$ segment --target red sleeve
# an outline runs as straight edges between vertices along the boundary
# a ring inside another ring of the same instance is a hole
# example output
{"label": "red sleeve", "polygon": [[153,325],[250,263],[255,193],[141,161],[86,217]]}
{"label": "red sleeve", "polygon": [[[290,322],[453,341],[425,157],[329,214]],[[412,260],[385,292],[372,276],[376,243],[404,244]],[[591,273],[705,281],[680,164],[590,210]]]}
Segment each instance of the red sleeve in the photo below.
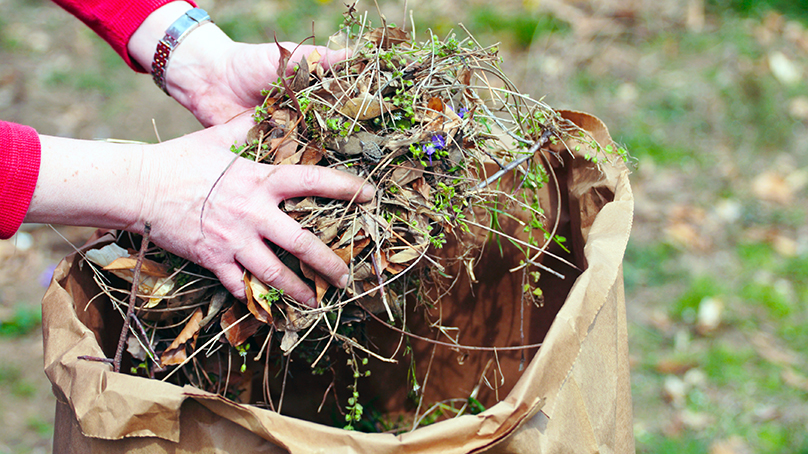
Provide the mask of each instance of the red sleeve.
{"label": "red sleeve", "polygon": [[[132,35],[151,12],[174,0],[52,0],[78,18],[110,44],[112,48],[116,51],[131,68],[138,72],[147,72],[136,62],[132,60],[127,50],[127,44]],[[197,5],[191,0],[187,0],[193,6]]]}
{"label": "red sleeve", "polygon": [[0,239],[8,239],[14,234],[22,223],[31,202],[39,172],[41,149],[38,135],[34,129],[26,126],[0,121]]}

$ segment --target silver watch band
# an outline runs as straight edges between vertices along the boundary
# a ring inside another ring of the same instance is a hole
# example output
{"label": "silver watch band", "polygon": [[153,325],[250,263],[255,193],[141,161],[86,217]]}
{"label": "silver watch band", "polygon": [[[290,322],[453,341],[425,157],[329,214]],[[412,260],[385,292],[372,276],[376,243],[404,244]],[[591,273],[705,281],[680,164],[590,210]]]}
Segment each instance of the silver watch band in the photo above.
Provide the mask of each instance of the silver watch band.
{"label": "silver watch band", "polygon": [[189,10],[169,26],[163,38],[158,42],[153,59],[152,68],[152,75],[155,83],[168,95],[166,84],[166,74],[170,58],[173,51],[191,31],[208,22],[212,22],[208,13],[199,8],[194,8]]}

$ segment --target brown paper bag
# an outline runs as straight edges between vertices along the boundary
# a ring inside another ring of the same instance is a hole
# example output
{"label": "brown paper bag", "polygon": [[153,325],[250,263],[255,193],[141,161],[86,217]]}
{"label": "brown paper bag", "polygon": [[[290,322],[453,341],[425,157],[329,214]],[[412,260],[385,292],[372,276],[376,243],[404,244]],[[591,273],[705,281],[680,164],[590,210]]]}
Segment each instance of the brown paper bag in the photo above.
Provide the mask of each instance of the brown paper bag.
{"label": "brown paper bag", "polygon": [[[559,219],[559,232],[568,238],[569,258],[581,272],[569,267],[561,270],[564,280],[543,272],[544,306],[526,308],[518,304],[520,280],[507,270],[514,265],[514,259],[490,246],[477,273],[478,283],[461,282],[450,297],[453,313],[442,314],[451,326],[466,326],[471,318],[487,320],[485,325],[463,330],[462,345],[520,345],[542,341],[540,349],[476,353],[434,348],[426,344],[414,348],[421,358],[433,355],[435,365],[426,388],[433,401],[452,393],[466,395],[480,380],[482,367],[496,359],[489,385],[481,388],[480,401],[495,403],[484,412],[435,423],[401,435],[361,433],[334,428],[242,404],[192,388],[111,372],[111,366],[77,359],[82,355],[109,357],[120,332],[120,317],[98,293],[90,271],[75,254],[61,261],[43,301],[43,327],[45,347],[45,368],[57,398],[54,453],[416,453],[467,453],[634,452],[625,308],[622,277],[622,261],[632,223],[633,201],[626,168],[621,162],[593,164],[560,148],[544,156],[553,164],[554,178],[541,196],[549,214]],[[401,395],[384,374],[401,376],[402,371],[390,367],[372,372],[381,377],[371,389],[388,400],[379,404],[387,410],[402,409]],[[604,124],[590,115],[567,111],[561,114],[591,133],[601,144],[612,143]],[[307,396],[307,383],[303,380],[288,393],[295,411],[319,404],[321,396]],[[521,369],[526,354],[529,362],[522,373]]]}

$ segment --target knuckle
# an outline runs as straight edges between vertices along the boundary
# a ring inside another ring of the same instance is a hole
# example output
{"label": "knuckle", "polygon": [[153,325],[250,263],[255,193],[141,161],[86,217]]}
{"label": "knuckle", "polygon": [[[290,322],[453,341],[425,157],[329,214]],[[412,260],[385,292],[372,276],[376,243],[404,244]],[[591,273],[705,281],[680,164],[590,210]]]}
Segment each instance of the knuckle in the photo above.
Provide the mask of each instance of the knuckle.
{"label": "knuckle", "polygon": [[265,266],[258,275],[262,282],[278,287],[281,285],[284,269],[282,264],[278,262],[279,263],[270,263]]}
{"label": "knuckle", "polygon": [[291,239],[290,248],[289,252],[296,256],[303,255],[312,250],[318,240],[314,234],[306,229],[301,228]]}
{"label": "knuckle", "polygon": [[310,190],[318,188],[320,186],[322,173],[316,166],[297,166],[303,168],[301,169],[300,182],[301,186],[306,190]]}

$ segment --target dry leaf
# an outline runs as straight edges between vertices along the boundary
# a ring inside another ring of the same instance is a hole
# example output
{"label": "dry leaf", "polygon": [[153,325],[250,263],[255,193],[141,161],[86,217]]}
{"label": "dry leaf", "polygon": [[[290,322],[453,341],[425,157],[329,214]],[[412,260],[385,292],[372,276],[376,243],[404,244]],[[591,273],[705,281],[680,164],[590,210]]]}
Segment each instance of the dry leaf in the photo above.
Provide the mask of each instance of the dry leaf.
{"label": "dry leaf", "polygon": [[[153,261],[149,259],[144,258],[141,264],[140,271],[141,275],[165,278],[169,276],[167,267],[162,264]],[[128,256],[130,257],[121,257],[116,259],[111,263],[103,268],[106,271],[133,271],[136,266],[137,261],[136,257]]]}
{"label": "dry leaf", "polygon": [[288,65],[292,55],[290,51],[279,44],[275,38],[276,45],[279,51],[279,60],[277,70],[277,76],[280,78],[285,78],[288,69]]}
{"label": "dry leaf", "polygon": [[317,273],[310,266],[304,262],[300,261],[300,266],[303,276],[312,281],[314,281]]}
{"label": "dry leaf", "polygon": [[269,304],[260,296],[267,294],[270,290],[268,286],[253,276],[249,273],[245,272],[244,278],[247,306],[249,310],[255,318],[264,323],[271,323],[273,318],[271,314],[271,310]]}
{"label": "dry leaf", "polygon": [[428,111],[427,113],[427,117],[434,118],[441,116],[445,109],[443,101],[438,97],[432,97],[428,102],[427,107]]}
{"label": "dry leaf", "polygon": [[294,331],[285,331],[283,337],[281,341],[281,350],[288,354],[291,348],[295,345],[299,338],[298,332]]}
{"label": "dry leaf", "polygon": [[295,165],[300,164],[304,154],[305,150],[300,150],[285,158],[277,163],[276,165]]}
{"label": "dry leaf", "polygon": [[407,164],[406,164],[394,170],[391,176],[391,180],[400,186],[404,186],[423,175],[423,170],[418,168],[413,167]]}
{"label": "dry leaf", "polygon": [[[411,247],[408,247],[386,259],[391,263],[395,263],[398,264],[403,263],[407,263],[420,257],[422,252]],[[419,249],[423,249],[423,246],[418,246]]]}
{"label": "dry leaf", "polygon": [[310,74],[309,67],[308,63],[306,59],[302,59],[299,63],[296,71],[292,81],[290,85],[293,92],[297,93],[303,90],[308,87],[310,79]]}
{"label": "dry leaf", "polygon": [[201,327],[200,323],[203,318],[203,313],[201,308],[197,308],[183,329],[161,356],[161,361],[164,366],[180,364],[186,359],[186,344],[190,339],[195,339]]}
{"label": "dry leaf", "polygon": [[316,273],[314,281],[315,281],[316,297],[317,304],[319,305],[322,301],[330,285],[319,273]]}
{"label": "dry leaf", "polygon": [[127,352],[134,358],[141,361],[145,361],[148,355],[147,351],[145,350],[136,336],[130,334],[127,340]]}
{"label": "dry leaf", "polygon": [[358,256],[370,242],[370,238],[364,238],[364,239],[357,241],[352,245],[346,246],[346,247],[334,250],[334,253],[340,257],[346,264],[350,264],[354,257]]}
{"label": "dry leaf", "polygon": [[[225,336],[230,344],[235,347],[241,345],[257,332],[259,328],[266,325],[251,315],[245,309],[244,304],[237,303],[232,306],[221,316],[220,323],[223,329],[227,329]],[[246,315],[249,316],[243,320],[239,324],[234,324],[239,320]]]}
{"label": "dry leaf", "polygon": [[384,109],[384,113],[388,114],[393,111],[399,108],[393,104],[387,102],[381,103],[379,98],[366,94],[362,96],[356,97],[349,100],[342,107],[339,111],[344,115],[350,118],[362,121],[376,118],[382,114],[382,109]]}
{"label": "dry leaf", "polygon": [[323,148],[310,143],[305,148],[299,161],[299,165],[315,165],[319,163],[322,159],[325,151]]}
{"label": "dry leaf", "polygon": [[391,26],[374,29],[367,33],[364,38],[385,50],[389,49],[394,45],[405,43],[410,41],[410,33],[397,27]]}
{"label": "dry leaf", "polygon": [[307,55],[306,59],[309,69],[314,68],[319,65],[320,62],[322,58],[322,56],[319,51],[316,49]]}
{"label": "dry leaf", "polygon": [[411,187],[424,197],[424,200],[431,200],[431,187],[426,181],[423,177],[413,180]]}

